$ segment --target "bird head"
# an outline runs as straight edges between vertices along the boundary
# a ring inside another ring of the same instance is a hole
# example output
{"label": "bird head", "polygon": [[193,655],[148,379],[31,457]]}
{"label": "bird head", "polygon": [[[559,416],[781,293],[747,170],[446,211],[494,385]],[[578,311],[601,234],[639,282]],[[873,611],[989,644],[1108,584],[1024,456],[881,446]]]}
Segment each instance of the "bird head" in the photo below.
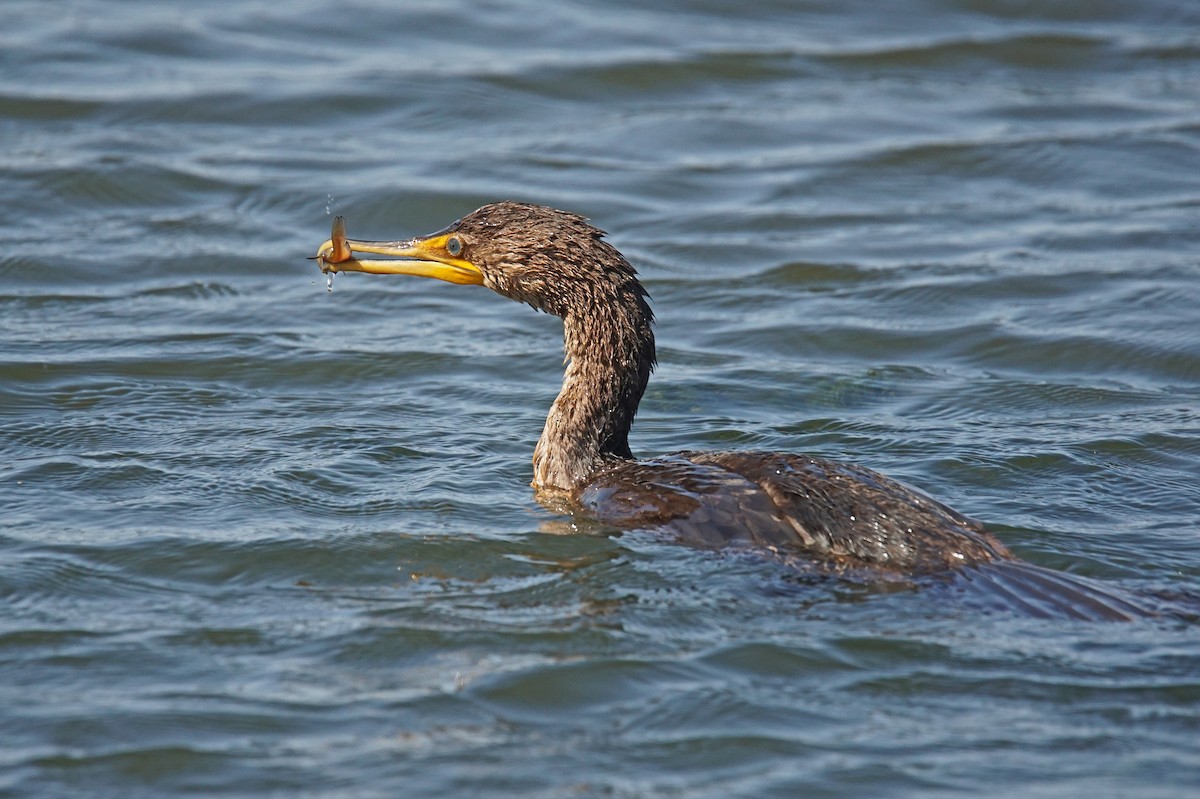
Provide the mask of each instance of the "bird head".
{"label": "bird head", "polygon": [[[511,202],[487,204],[436,233],[406,240],[372,241],[345,239],[343,223],[335,220],[334,235],[319,248],[316,259],[324,272],[352,271],[430,277],[457,284],[481,284],[503,295],[561,317],[569,313],[576,302],[592,300],[635,279],[634,269],[603,237],[603,232],[588,223],[584,216],[544,206]],[[389,256],[385,258],[365,258],[360,256]]]}

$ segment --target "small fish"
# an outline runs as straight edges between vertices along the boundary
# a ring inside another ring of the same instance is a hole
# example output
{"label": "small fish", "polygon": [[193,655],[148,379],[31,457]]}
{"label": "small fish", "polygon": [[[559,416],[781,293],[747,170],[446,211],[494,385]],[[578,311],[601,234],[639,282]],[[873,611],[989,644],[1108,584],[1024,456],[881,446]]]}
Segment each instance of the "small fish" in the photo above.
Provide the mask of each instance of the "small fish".
{"label": "small fish", "polygon": [[309,260],[316,260],[319,268],[328,276],[327,288],[332,291],[332,279],[333,273],[340,270],[333,268],[334,264],[343,263],[353,259],[353,252],[347,240],[345,220],[343,216],[338,216],[333,219],[331,238],[320,247],[316,256],[312,256]]}
{"label": "small fish", "polygon": [[332,263],[350,260],[352,256],[352,252],[347,240],[345,218],[339,215],[334,218],[332,226],[331,239],[332,249],[325,259]]}

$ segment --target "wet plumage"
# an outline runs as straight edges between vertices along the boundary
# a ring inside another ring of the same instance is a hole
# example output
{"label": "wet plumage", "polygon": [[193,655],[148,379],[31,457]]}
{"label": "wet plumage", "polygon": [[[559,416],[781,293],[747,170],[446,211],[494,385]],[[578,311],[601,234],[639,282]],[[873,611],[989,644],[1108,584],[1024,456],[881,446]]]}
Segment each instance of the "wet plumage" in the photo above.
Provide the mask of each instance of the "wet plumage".
{"label": "wet plumage", "polygon": [[[641,461],[634,459],[627,437],[656,360],[653,317],[646,292],[629,262],[582,216],[542,206],[505,202],[485,206],[431,236],[392,242],[328,241],[317,254],[324,270],[417,275],[480,285],[564,320],[565,376],[534,451],[532,485],[544,498],[565,499],[575,510],[619,527],[659,530],[693,546],[752,548],[832,574],[873,573],[909,578],[973,570],[972,579],[990,583],[997,592],[1016,592],[1013,604],[1048,607],[1066,615],[1111,618],[1135,614],[1140,608],[1078,579],[1021,563],[983,525],[918,492],[870,469],[797,454],[774,452],[683,452]],[[389,255],[403,260],[331,259],[348,245],[354,253]]]}

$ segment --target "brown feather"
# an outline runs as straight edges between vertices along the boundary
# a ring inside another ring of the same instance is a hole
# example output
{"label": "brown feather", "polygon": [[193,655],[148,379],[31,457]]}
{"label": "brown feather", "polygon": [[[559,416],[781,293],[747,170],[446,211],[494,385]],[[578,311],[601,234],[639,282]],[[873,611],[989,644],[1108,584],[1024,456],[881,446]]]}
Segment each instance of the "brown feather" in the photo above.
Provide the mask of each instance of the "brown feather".
{"label": "brown feather", "polygon": [[1067,616],[1126,618],[1138,607],[1072,578],[1015,561],[1009,551],[979,523],[920,493],[870,469],[794,454],[771,452],[685,452],[643,461],[634,460],[628,441],[629,431],[655,362],[653,319],[646,292],[629,262],[582,216],[542,206],[505,202],[484,206],[443,231],[455,233],[463,243],[463,254],[480,270],[487,288],[563,319],[566,366],[563,387],[552,405],[533,457],[533,485],[548,502],[565,499],[576,509],[619,527],[657,529],[695,546],[741,546],[772,553],[788,562],[815,564],[826,573],[913,576],[955,573],[1006,596],[1022,586],[1030,596],[1008,602],[1015,607],[1057,607]]}

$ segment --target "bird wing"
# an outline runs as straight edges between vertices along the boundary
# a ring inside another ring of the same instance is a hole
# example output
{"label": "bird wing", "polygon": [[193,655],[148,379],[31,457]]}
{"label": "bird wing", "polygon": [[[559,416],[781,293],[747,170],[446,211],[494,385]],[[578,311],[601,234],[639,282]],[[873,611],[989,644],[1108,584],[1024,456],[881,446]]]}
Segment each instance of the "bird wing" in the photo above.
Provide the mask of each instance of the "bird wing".
{"label": "bird wing", "polygon": [[868,469],[795,454],[756,452],[684,452],[645,461],[623,462],[599,473],[579,496],[579,503],[601,520],[622,527],[660,528],[674,534],[681,542],[708,547],[743,546],[769,549],[785,556],[802,555],[835,567],[885,569],[917,574],[1011,557],[1005,548],[977,522],[900,483]]}

